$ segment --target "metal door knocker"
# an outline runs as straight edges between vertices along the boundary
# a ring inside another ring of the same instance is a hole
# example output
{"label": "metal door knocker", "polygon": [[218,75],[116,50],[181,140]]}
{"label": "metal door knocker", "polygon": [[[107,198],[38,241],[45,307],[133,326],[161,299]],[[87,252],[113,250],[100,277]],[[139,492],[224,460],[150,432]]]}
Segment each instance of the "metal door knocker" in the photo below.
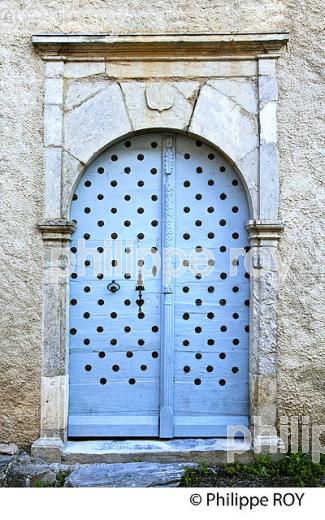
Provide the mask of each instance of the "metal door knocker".
{"label": "metal door knocker", "polygon": [[120,289],[120,285],[114,280],[112,280],[112,282],[108,284],[107,288],[110,292],[115,293]]}
{"label": "metal door knocker", "polygon": [[137,285],[135,289],[137,292],[138,290],[138,298],[136,301],[136,302],[138,306],[138,312],[141,313],[142,313],[142,307],[144,303],[144,301],[142,295],[142,291],[145,291],[144,284],[141,272],[139,272],[138,276]]}

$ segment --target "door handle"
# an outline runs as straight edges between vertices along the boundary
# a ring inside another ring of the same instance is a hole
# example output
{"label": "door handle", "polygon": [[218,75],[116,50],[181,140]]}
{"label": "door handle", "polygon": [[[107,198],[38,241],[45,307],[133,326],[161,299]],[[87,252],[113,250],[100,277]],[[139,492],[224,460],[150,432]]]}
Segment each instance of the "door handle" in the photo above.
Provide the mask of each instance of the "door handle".
{"label": "door handle", "polygon": [[112,280],[112,282],[108,284],[107,288],[110,292],[115,293],[120,289],[120,285],[114,280]]}

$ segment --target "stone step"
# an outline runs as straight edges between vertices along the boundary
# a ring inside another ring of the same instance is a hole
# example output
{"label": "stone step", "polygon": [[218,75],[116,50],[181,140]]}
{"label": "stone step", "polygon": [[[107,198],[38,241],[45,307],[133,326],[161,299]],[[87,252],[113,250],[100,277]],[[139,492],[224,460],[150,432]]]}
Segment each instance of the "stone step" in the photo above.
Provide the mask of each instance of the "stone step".
{"label": "stone step", "polygon": [[239,460],[244,463],[252,461],[254,456],[250,443],[240,439],[229,441],[225,439],[192,439],[148,440],[110,440],[88,441],[68,441],[65,445],[62,457],[62,462],[68,464],[118,463],[129,462],[180,463],[187,462],[215,464],[222,464]]}
{"label": "stone step", "polygon": [[194,467],[195,464],[186,463],[170,464],[139,462],[131,463],[103,464],[88,464],[76,465],[71,474],[66,478],[64,487],[112,487],[116,488],[121,487],[177,487],[184,472],[186,467]]}

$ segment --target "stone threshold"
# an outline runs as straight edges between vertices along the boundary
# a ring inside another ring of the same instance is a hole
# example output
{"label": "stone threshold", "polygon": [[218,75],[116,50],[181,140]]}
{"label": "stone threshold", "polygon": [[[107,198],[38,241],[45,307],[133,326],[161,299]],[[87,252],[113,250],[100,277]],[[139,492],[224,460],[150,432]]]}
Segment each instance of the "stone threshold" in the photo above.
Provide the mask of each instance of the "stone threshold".
{"label": "stone threshold", "polygon": [[145,440],[111,440],[69,441],[65,443],[62,455],[62,462],[68,464],[110,463],[129,462],[157,462],[164,463],[191,462],[215,464],[222,464],[236,460],[243,462],[250,462],[254,458],[253,449],[251,443],[242,439],[231,440],[223,439],[185,439],[157,440],[147,439]]}

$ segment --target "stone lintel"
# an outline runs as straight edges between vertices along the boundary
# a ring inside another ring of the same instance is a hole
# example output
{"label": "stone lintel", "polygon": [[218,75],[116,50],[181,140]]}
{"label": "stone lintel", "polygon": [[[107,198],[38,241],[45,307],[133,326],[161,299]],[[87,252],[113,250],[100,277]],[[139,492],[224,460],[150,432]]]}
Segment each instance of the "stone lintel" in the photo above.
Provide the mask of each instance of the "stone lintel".
{"label": "stone lintel", "polygon": [[85,56],[89,55],[98,56],[104,56],[108,59],[156,59],[192,59],[196,56],[214,58],[220,56],[232,56],[245,55],[255,58],[271,53],[273,57],[278,56],[280,51],[289,42],[289,34],[284,32],[272,33],[228,33],[220,34],[216,33],[172,34],[121,34],[117,35],[108,33],[70,34],[59,33],[47,34],[37,34],[32,37],[32,42],[42,56]]}
{"label": "stone lintel", "polygon": [[72,232],[76,229],[76,224],[72,221],[61,219],[49,219],[51,220],[46,220],[38,224],[38,228],[42,233],[43,237],[43,241],[61,241],[68,241]]}

